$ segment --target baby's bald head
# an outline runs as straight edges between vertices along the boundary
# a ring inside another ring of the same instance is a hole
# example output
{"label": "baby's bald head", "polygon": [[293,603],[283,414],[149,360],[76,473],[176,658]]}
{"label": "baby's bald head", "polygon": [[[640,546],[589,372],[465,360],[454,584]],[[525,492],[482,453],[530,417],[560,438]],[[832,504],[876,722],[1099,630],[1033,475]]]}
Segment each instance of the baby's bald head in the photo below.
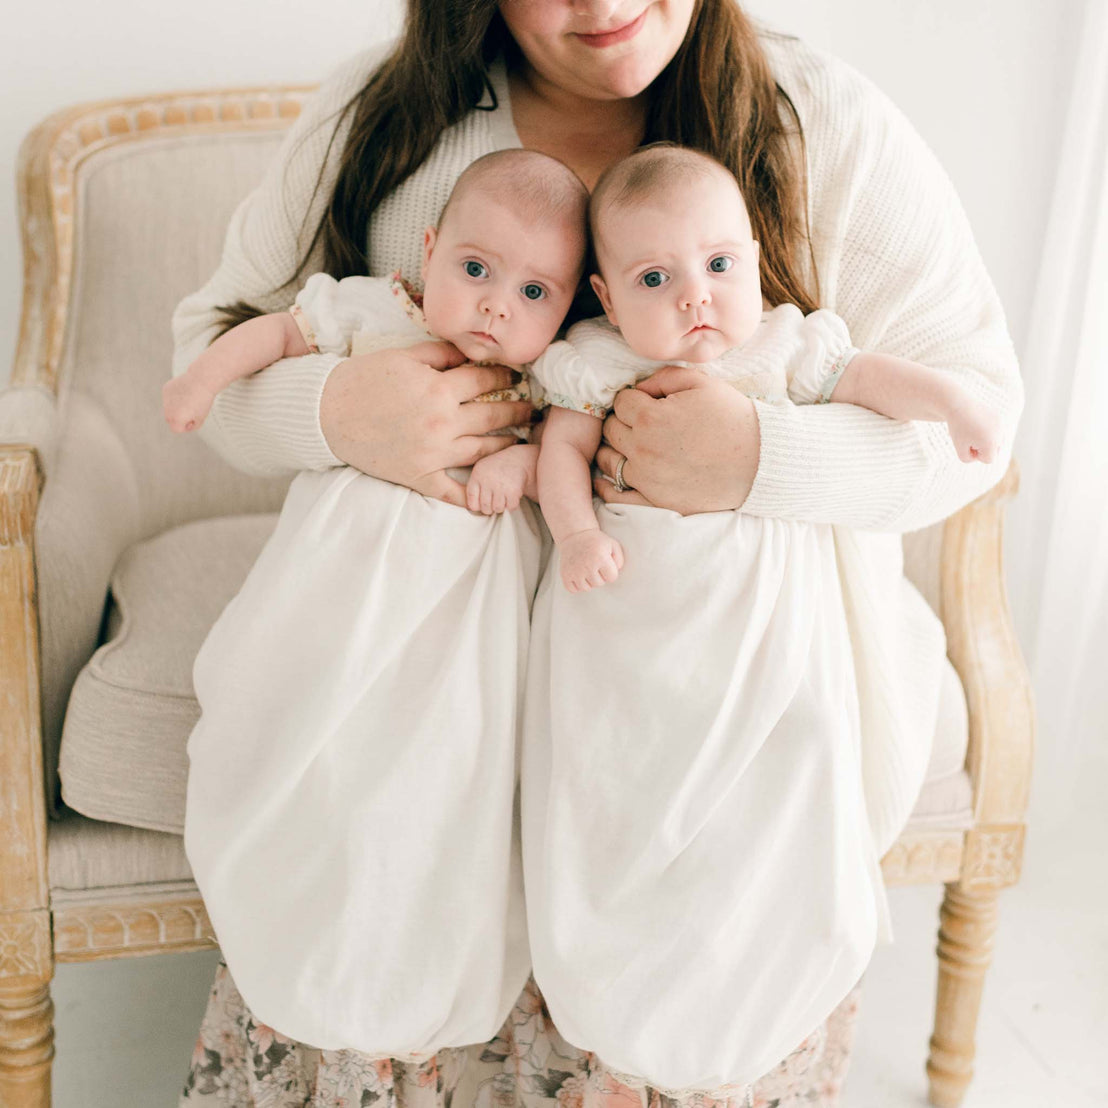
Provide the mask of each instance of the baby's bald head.
{"label": "baby's bald head", "polygon": [[546,224],[556,220],[583,235],[589,196],[585,186],[575,173],[560,161],[534,150],[512,149],[494,152],[477,159],[466,168],[458,179],[440,217],[439,229],[466,198],[486,198],[510,210],[527,222]]}
{"label": "baby's bald head", "polygon": [[601,176],[590,198],[588,208],[588,223],[598,263],[602,262],[604,225],[611,212],[659,202],[673,195],[678,196],[690,184],[714,177],[725,180],[733,189],[736,200],[749,226],[745,203],[734,175],[721,163],[709,155],[699,151],[666,143],[658,143],[641,148],[612,166]]}

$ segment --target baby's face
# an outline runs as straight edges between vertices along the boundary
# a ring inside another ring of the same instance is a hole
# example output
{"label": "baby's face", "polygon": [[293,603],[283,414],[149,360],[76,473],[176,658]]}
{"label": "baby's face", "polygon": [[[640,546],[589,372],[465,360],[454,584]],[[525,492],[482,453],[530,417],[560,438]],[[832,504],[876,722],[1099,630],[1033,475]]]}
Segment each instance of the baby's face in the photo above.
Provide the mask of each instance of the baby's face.
{"label": "baby's face", "polygon": [[535,360],[552,341],[571,304],[581,269],[584,247],[584,228],[560,220],[528,221],[508,207],[474,191],[453,202],[441,227],[425,233],[423,269],[425,322],[433,334],[454,344],[469,360],[518,366]]}
{"label": "baby's face", "polygon": [[759,276],[759,248],[752,235],[745,207],[734,183],[722,171],[678,184],[659,195],[623,206],[611,205],[600,213],[597,249],[602,276],[591,279],[609,318],[637,354],[657,361],[707,362],[748,341],[759,324],[763,307]]}

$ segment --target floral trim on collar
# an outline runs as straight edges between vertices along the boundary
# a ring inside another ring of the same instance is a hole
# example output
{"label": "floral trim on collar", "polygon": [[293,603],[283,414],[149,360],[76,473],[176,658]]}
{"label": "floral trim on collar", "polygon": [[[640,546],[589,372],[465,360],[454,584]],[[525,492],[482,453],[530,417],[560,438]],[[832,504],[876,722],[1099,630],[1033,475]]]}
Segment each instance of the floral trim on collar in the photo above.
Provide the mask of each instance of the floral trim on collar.
{"label": "floral trim on collar", "polygon": [[397,270],[391,275],[389,285],[392,294],[398,298],[405,313],[411,321],[422,329],[428,331],[423,312],[423,293],[416,290],[402,275],[401,271]]}

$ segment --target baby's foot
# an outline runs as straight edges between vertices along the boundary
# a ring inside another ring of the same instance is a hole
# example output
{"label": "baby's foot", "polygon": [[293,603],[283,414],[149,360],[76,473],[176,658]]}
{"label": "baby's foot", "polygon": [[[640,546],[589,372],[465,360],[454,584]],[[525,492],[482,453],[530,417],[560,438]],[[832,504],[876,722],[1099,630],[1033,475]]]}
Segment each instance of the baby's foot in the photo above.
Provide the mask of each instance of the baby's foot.
{"label": "baby's foot", "polygon": [[203,423],[213,403],[214,394],[203,385],[185,373],[167,382],[163,387],[163,410],[166,421],[174,432],[188,432],[198,429]]}
{"label": "baby's foot", "polygon": [[615,581],[624,563],[624,557],[621,545],[613,538],[597,528],[573,533],[558,544],[561,576],[566,589],[571,593],[582,592]]}
{"label": "baby's foot", "polygon": [[489,515],[516,510],[529,486],[533,486],[538,447],[527,444],[517,444],[481,458],[473,465],[466,488],[467,507],[472,511]]}

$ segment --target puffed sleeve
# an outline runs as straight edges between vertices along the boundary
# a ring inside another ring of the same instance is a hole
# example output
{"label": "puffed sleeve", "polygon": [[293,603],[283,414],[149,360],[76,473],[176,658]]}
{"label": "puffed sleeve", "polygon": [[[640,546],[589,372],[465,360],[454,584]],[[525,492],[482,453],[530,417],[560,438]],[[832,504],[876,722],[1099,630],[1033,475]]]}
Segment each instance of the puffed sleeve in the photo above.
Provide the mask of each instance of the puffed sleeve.
{"label": "puffed sleeve", "polygon": [[582,321],[570,328],[565,341],[553,342],[531,367],[531,374],[538,380],[549,404],[604,418],[610,409],[617,392],[646,376],[663,363],[647,363],[632,353],[616,329],[602,319]]}
{"label": "puffed sleeve", "polygon": [[323,272],[312,275],[298,294],[291,311],[310,350],[317,353],[334,354],[346,357],[351,354],[353,335],[364,332],[400,343],[410,343],[424,337],[422,330],[408,322],[387,280],[363,276],[353,276],[338,280]]}
{"label": "puffed sleeve", "polygon": [[[286,136],[279,153],[259,187],[242,202],[228,225],[220,266],[206,284],[179,304],[173,316],[174,353],[173,375],[180,374],[211,342],[223,326],[218,307],[244,301],[268,312],[286,311],[296,289],[290,280],[333,188],[350,118],[349,112],[335,125],[339,110],[362,88],[388,48],[362,53],[338,69],[310,100]],[[320,469],[342,464],[329,448],[319,425],[320,400],[328,375],[342,357],[336,353],[324,353],[283,360],[220,391],[200,433],[206,442],[231,464],[249,473],[272,474],[305,469]],[[320,267],[318,256],[309,261],[308,271]]]}
{"label": "puffed sleeve", "polygon": [[830,310],[820,309],[805,316],[801,315],[792,331],[794,338],[785,363],[789,398],[796,404],[827,403],[843,372],[858,350],[851,344],[849,332],[844,321]]}

